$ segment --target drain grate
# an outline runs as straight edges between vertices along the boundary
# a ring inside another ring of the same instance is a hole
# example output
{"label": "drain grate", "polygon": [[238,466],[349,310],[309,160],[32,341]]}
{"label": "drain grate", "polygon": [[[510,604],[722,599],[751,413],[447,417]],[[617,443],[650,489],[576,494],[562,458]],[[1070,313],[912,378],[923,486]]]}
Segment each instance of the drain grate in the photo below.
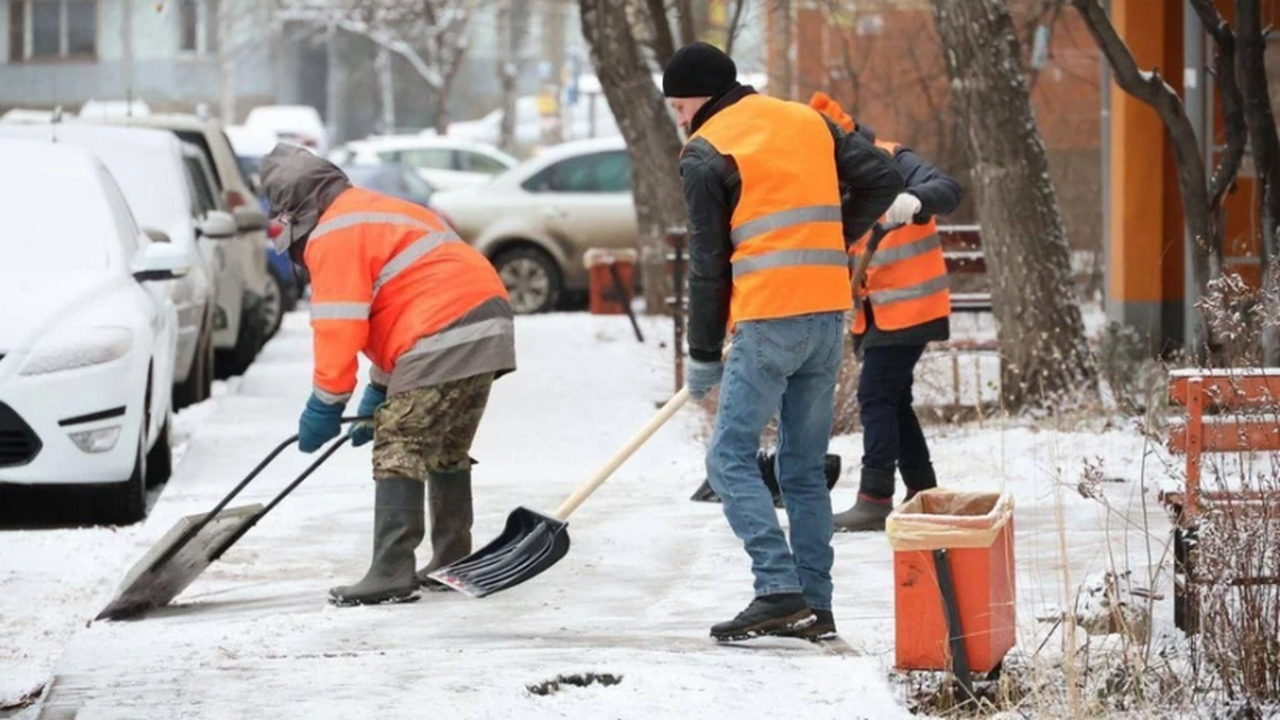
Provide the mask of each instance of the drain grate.
{"label": "drain grate", "polygon": [[557,693],[564,687],[586,687],[596,684],[608,687],[621,683],[623,676],[606,673],[585,673],[583,674],[561,675],[541,683],[527,686],[527,690],[534,695],[545,696]]}

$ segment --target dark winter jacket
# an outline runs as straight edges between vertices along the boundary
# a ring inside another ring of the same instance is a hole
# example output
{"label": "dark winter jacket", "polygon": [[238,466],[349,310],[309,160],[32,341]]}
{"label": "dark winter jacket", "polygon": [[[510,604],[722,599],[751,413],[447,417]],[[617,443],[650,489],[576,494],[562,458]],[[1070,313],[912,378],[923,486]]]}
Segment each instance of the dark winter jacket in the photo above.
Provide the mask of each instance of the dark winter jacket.
{"label": "dark winter jacket", "polygon": [[[899,146],[893,156],[905,175],[906,191],[921,200],[921,210],[913,220],[917,223],[926,223],[933,216],[950,214],[959,206],[963,196],[960,186],[954,179],[904,146]],[[949,339],[949,318],[944,317],[915,326],[893,331],[882,331],[875,326],[874,307],[867,301],[868,322],[866,334],[855,337],[855,345],[860,353],[867,348],[885,346],[922,345],[932,341],[944,341]],[[857,124],[855,132],[870,142],[876,142],[875,132],[868,128]]]}
{"label": "dark winter jacket", "polygon": [[[679,162],[689,216],[689,293],[688,340],[690,358],[712,362],[720,359],[728,321],[732,283],[730,221],[741,195],[741,180],[734,158],[720,154],[708,141],[697,137],[684,147]],[[835,161],[842,190],[843,229],[846,245],[850,245],[869,230],[904,187],[903,173],[888,155],[857,134],[846,134],[828,120],[835,147]],[[707,104],[693,118],[690,129],[693,133],[710,118],[756,91],[743,85]]]}

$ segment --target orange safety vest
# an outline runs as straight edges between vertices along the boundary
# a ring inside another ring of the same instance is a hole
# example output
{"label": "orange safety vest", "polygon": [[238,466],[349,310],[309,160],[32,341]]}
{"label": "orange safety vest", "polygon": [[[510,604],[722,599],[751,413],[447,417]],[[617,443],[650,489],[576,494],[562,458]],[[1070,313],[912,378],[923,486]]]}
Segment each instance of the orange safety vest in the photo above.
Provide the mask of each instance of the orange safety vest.
{"label": "orange safety vest", "polygon": [[[513,327],[506,289],[488,260],[460,239],[446,223],[426,208],[359,188],[345,190],[324,212],[306,244],[305,259],[312,285],[311,324],[314,330],[314,391],[321,400],[332,403],[348,401],[357,383],[358,353],[362,351],[373,363],[372,379],[393,392],[455,380],[484,372],[514,369]],[[407,379],[397,370],[411,366],[414,376]]]}
{"label": "orange safety vest", "polygon": [[[927,224],[909,224],[887,234],[872,257],[861,289],[854,288],[872,305],[876,328],[887,331],[902,330],[950,315],[950,292],[945,260],[937,231],[936,221],[931,217]],[[860,304],[852,329],[856,335],[867,331],[866,307]],[[869,238],[869,233],[849,248],[850,268],[854,267]],[[876,140],[876,145],[894,156],[900,144]]]}
{"label": "orange safety vest", "polygon": [[806,106],[761,95],[750,95],[711,117],[691,138],[702,138],[721,154],[734,158],[741,180],[741,196],[730,220],[733,282],[730,306],[730,329],[738,322],[850,310],[852,297],[842,227],[841,203],[833,139],[821,117]]}

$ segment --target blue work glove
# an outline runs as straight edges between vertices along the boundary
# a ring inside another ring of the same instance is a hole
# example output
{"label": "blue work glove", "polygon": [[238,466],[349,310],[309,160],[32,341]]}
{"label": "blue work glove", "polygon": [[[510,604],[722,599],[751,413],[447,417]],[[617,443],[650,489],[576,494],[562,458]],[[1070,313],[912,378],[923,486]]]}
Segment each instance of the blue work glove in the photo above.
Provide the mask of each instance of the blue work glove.
{"label": "blue work glove", "polygon": [[322,401],[313,394],[309,399],[299,421],[298,444],[299,449],[306,453],[314,452],[328,441],[338,436],[341,431],[341,419],[345,404],[333,404]]}
{"label": "blue work glove", "polygon": [[708,362],[689,358],[686,363],[685,370],[685,383],[692,397],[699,400],[705,398],[712,388],[720,384],[724,369],[723,361]]}
{"label": "blue work glove", "polygon": [[[377,410],[386,400],[386,392],[371,384],[367,385],[358,409],[357,415],[363,417],[373,417]],[[349,432],[352,445],[358,447],[372,441],[374,437],[374,427],[373,420],[365,422],[359,422],[352,425]]]}

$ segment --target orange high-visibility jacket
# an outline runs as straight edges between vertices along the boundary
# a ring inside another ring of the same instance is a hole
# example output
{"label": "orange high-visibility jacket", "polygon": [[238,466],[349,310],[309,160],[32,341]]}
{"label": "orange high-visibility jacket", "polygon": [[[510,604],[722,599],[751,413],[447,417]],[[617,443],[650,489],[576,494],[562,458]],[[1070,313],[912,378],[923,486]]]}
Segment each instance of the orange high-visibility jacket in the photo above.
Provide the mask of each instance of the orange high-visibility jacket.
{"label": "orange high-visibility jacket", "polygon": [[[945,261],[937,231],[936,221],[932,216],[926,224],[909,224],[887,234],[873,255],[867,269],[863,288],[855,288],[871,305],[876,327],[881,330],[892,331],[904,329],[949,316],[950,312],[949,284]],[[860,306],[851,330],[860,336],[867,331],[866,304]],[[851,269],[864,249],[869,239],[870,232],[849,248]],[[894,156],[899,147],[898,143],[877,140],[876,145]]]}
{"label": "orange high-visibility jacket", "polygon": [[842,226],[841,201],[836,165],[834,141],[822,117],[807,106],[760,95],[750,95],[710,118],[691,138],[702,138],[721,154],[733,158],[741,178],[741,195],[730,220],[731,230],[733,287],[730,304],[730,326],[743,321],[788,317],[821,312],[850,310],[852,298]]}
{"label": "orange high-visibility jacket", "polygon": [[513,319],[504,285],[486,258],[462,241],[443,220],[423,207],[354,187],[341,193],[322,215],[307,244],[304,254],[312,285],[311,324],[314,330],[314,391],[321,400],[332,403],[348,401],[357,383],[358,353],[362,351],[372,362],[371,380],[393,393],[491,372],[499,374],[514,369]]}

